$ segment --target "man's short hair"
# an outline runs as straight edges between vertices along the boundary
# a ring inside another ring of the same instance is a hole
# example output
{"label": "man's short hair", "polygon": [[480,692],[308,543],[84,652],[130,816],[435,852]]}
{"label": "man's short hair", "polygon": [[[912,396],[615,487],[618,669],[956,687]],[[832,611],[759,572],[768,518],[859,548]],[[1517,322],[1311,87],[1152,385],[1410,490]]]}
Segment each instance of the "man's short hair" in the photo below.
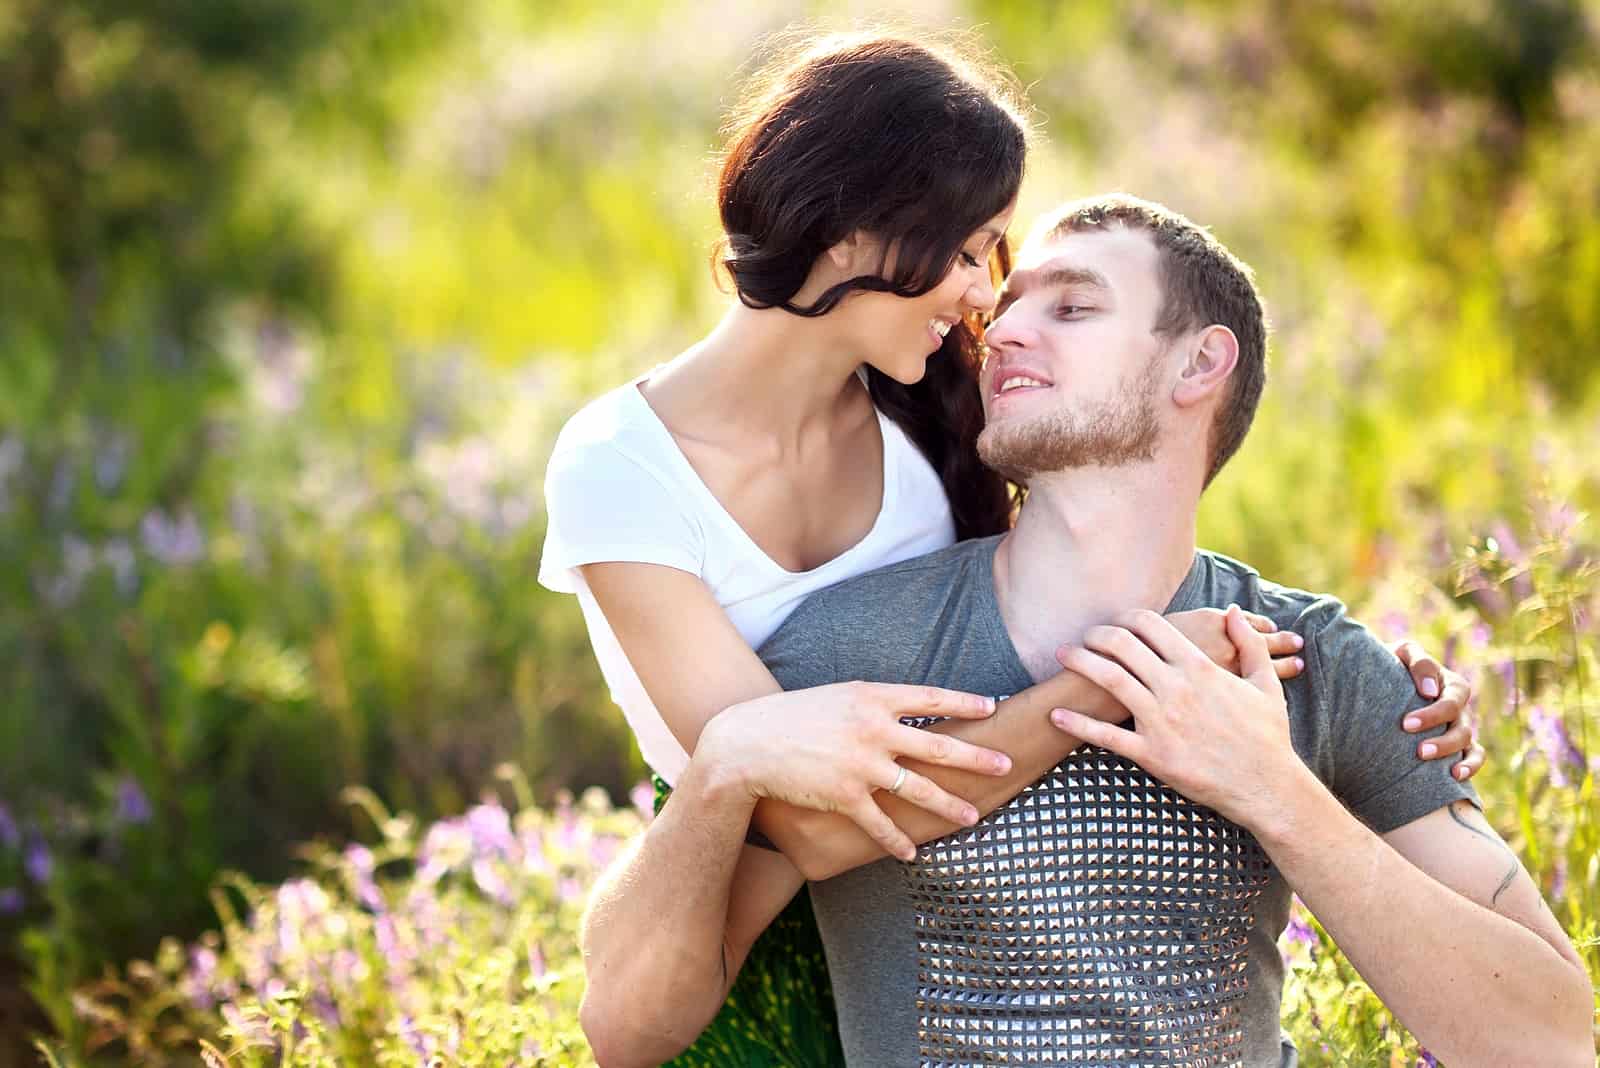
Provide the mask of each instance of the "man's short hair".
{"label": "man's short hair", "polygon": [[1237,258],[1204,228],[1163,205],[1122,194],[1106,194],[1068,203],[1045,217],[1035,229],[1035,238],[1052,239],[1070,234],[1124,227],[1148,232],[1157,249],[1163,298],[1154,328],[1156,334],[1171,337],[1214,324],[1228,326],[1239,342],[1238,362],[1211,430],[1206,485],[1238,450],[1252,422],[1265,382],[1267,319],[1250,267]]}

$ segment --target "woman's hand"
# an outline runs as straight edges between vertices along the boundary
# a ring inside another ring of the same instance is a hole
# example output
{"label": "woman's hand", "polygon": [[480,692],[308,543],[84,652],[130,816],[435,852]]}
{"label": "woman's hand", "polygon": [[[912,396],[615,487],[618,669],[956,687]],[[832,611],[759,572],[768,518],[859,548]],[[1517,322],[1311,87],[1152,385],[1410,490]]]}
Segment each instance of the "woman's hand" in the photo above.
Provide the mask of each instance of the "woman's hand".
{"label": "woman's hand", "polygon": [[1388,647],[1411,673],[1420,696],[1436,699],[1433,703],[1407,715],[1402,724],[1407,732],[1416,733],[1444,725],[1450,727],[1443,733],[1419,743],[1418,756],[1426,760],[1442,758],[1460,753],[1465,755],[1452,767],[1452,774],[1459,781],[1466,781],[1480,770],[1486,760],[1486,750],[1476,743],[1476,721],[1469,706],[1474,695],[1468,679],[1443,666],[1416,643],[1410,640],[1401,640]]}
{"label": "woman's hand", "polygon": [[[1237,648],[1226,632],[1226,611],[1211,607],[1169,614],[1165,618],[1214,663],[1236,674],[1241,671]],[[1265,641],[1275,674],[1280,679],[1294,678],[1304,670],[1304,661],[1296,654],[1303,648],[1304,638],[1291,631],[1280,631],[1275,622],[1264,616],[1247,611],[1241,613],[1253,630],[1266,636]],[[1071,647],[1064,646],[1057,652],[1059,661]]]}
{"label": "woman's hand", "polygon": [[751,795],[849,817],[887,852],[908,861],[916,856],[913,840],[884,813],[873,793],[883,789],[952,823],[970,827],[980,816],[972,805],[896,762],[899,757],[990,775],[1005,775],[1012,763],[1006,754],[901,723],[902,717],[950,717],[979,720],[994,713],[994,699],[928,686],[849,682],[775,694],[735,704],[711,719],[702,735],[699,746],[714,745],[715,758],[735,770]]}

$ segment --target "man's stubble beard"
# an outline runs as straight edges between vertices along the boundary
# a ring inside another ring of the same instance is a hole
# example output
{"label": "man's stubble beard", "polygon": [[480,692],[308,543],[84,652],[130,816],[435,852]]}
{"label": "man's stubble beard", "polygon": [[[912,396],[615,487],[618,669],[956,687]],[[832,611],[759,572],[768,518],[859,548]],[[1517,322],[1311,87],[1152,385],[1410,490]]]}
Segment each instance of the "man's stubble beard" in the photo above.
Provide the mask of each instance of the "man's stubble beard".
{"label": "man's stubble beard", "polygon": [[1161,372],[1163,352],[1154,353],[1131,385],[1091,410],[1080,412],[1056,410],[1007,424],[986,426],[976,441],[979,454],[985,465],[1020,486],[1037,474],[1093,466],[1114,467],[1153,459],[1159,435],[1155,398]]}

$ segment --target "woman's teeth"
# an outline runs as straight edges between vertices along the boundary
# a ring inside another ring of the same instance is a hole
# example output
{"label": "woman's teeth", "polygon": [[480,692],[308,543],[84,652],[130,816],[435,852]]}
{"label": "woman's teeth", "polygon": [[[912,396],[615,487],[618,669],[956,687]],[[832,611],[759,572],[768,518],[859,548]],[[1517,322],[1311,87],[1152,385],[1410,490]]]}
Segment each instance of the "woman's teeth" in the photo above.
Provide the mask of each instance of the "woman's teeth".
{"label": "woman's teeth", "polygon": [[942,338],[946,336],[952,327],[952,323],[936,319],[929,322],[930,327],[938,336]]}

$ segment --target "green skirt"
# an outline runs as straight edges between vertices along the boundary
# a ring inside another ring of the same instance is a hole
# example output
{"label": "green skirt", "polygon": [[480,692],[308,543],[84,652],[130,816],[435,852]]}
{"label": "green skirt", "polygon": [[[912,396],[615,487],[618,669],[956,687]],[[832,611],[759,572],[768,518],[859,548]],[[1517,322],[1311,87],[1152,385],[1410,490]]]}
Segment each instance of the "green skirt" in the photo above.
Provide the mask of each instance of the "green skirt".
{"label": "green skirt", "polygon": [[[755,942],[720,1012],[689,1049],[667,1064],[672,1068],[844,1068],[830,979],[808,892],[800,892]],[[670,787],[658,777],[653,777],[657,813],[670,793]]]}

